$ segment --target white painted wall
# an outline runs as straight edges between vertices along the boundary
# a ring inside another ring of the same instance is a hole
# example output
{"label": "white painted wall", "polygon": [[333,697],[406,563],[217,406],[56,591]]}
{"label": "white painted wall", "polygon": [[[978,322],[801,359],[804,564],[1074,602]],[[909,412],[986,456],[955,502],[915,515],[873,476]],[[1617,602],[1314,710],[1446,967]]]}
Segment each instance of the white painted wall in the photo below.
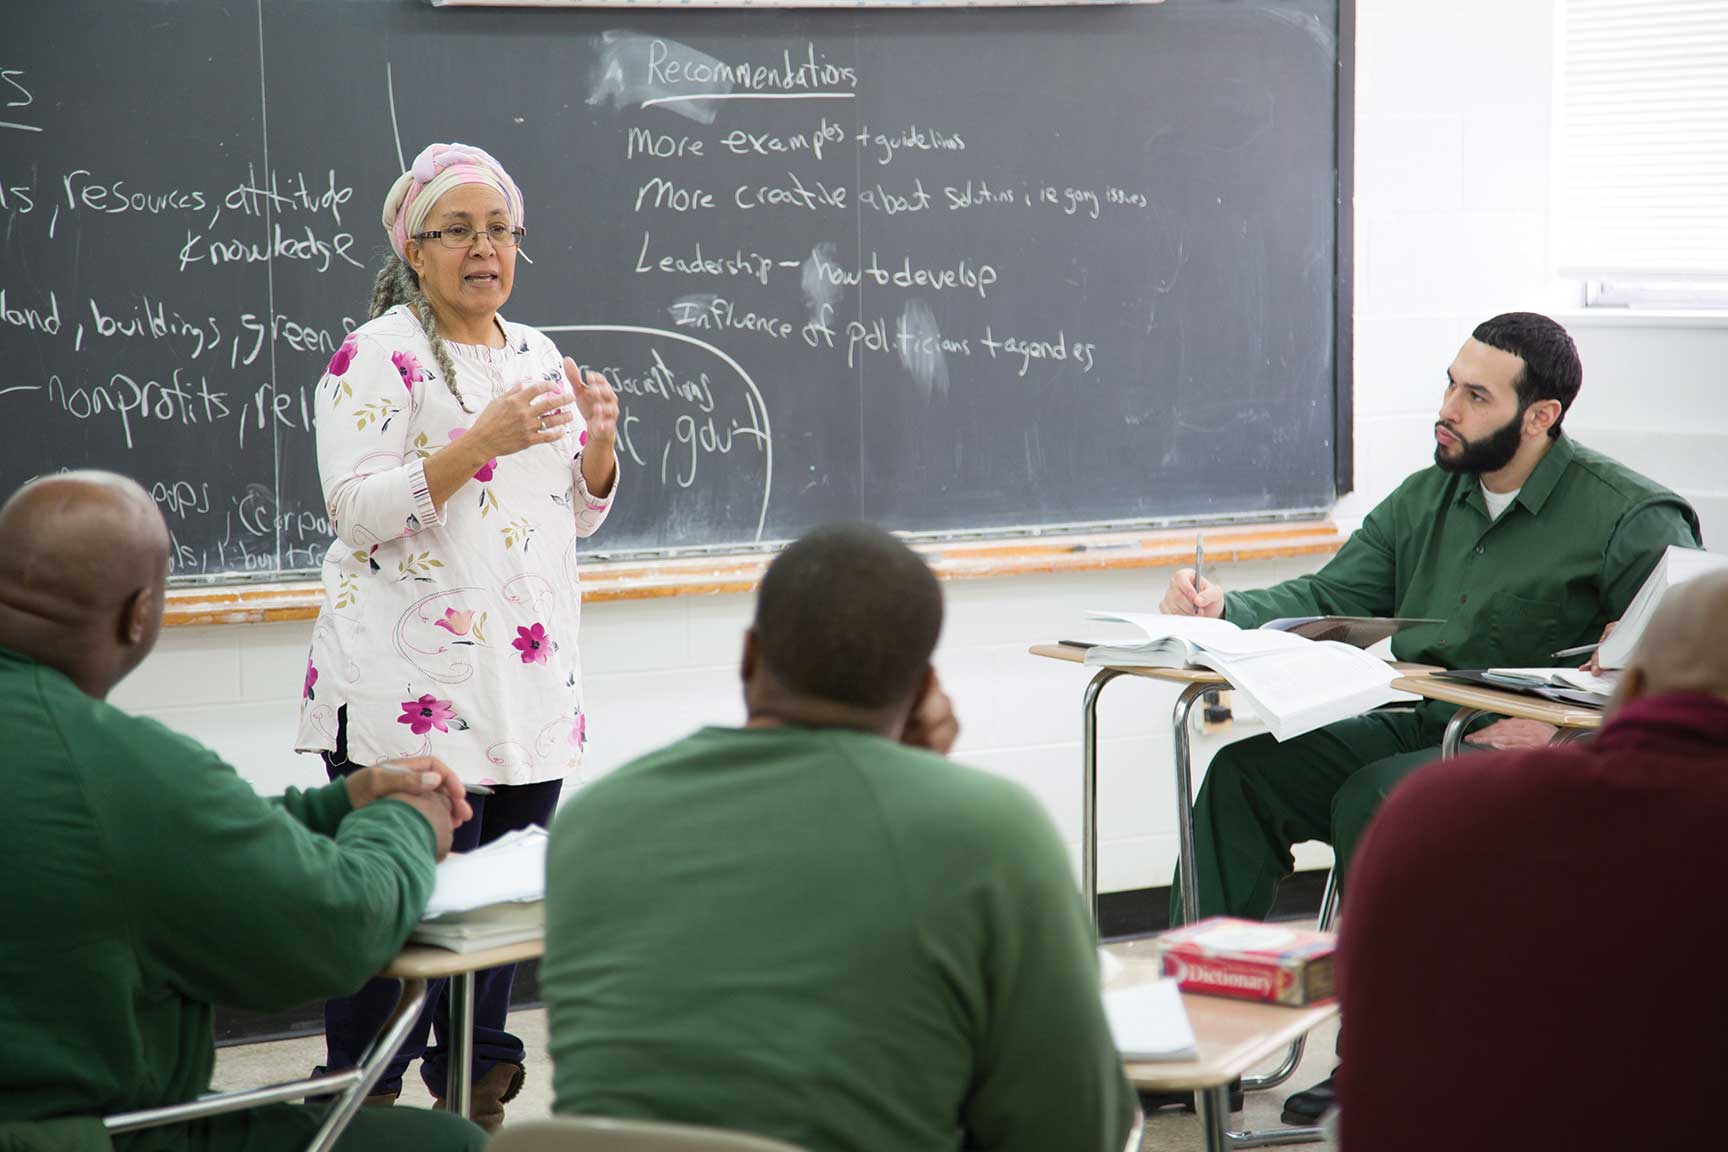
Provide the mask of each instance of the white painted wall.
{"label": "white painted wall", "polygon": [[[1550,0],[1359,0],[1357,89],[1356,444],[1357,491],[1338,505],[1337,518],[1351,524],[1433,452],[1429,433],[1446,366],[1474,323],[1501,310],[1553,308],[1565,295],[1549,277],[1547,252],[1548,138],[1552,41]],[[1086,608],[1151,605],[1168,573],[1145,572],[990,580],[948,585],[949,622],[937,660],[965,724],[959,756],[1022,782],[1044,801],[1069,842],[1078,843],[1080,703],[1084,671],[1027,656],[1027,644],[1084,633]],[[1708,540],[1722,549],[1728,533],[1728,323],[1567,317],[1585,357],[1587,385],[1568,425],[1578,436],[1679,489],[1704,512]],[[590,769],[599,773],[702,724],[738,722],[737,647],[751,604],[746,596],[593,605],[587,610],[582,644],[592,713]],[[310,624],[175,630],[113,698],[209,742],[266,792],[321,779],[317,761],[290,752]],[[1101,712],[1101,887],[1106,891],[1166,884],[1175,855],[1174,802],[1169,783],[1169,689],[1137,681],[1111,686]],[[1221,580],[1238,588],[1270,583],[1308,567],[1287,562],[1218,569]],[[1328,855],[1316,846],[1299,854],[1303,866],[1322,866]]]}

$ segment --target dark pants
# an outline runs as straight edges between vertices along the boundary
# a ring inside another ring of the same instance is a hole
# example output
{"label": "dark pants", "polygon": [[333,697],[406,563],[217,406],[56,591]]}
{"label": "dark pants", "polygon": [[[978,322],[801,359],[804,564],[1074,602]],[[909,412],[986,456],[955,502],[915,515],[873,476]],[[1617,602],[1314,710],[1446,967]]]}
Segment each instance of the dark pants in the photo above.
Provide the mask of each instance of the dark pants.
{"label": "dark pants", "polygon": [[[468,796],[475,816],[454,830],[453,851],[468,851],[530,824],[549,826],[561,789],[561,780],[528,785],[496,786],[492,797]],[[393,1010],[401,989],[397,981],[374,979],[353,996],[325,1002],[327,1062],[323,1069],[343,1069],[356,1065]],[[409,1062],[420,1056],[422,1078],[435,1097],[444,1097],[447,1083],[447,1061],[452,1037],[447,994],[447,980],[431,981],[427,1006],[373,1092],[397,1093]],[[504,1029],[510,1000],[515,965],[508,965],[479,972],[475,978],[473,1076],[477,1080],[499,1062],[523,1063],[523,1043]],[[347,761],[345,729],[339,724],[338,750],[323,757],[332,780],[361,767]],[[428,1032],[436,1027],[436,1043],[428,1048]]]}
{"label": "dark pants", "polygon": [[[1410,712],[1378,712],[1342,721],[1282,743],[1265,734],[1227,746],[1212,760],[1194,807],[1199,918],[1218,914],[1262,919],[1270,912],[1278,883],[1293,871],[1292,845],[1311,839],[1333,845],[1337,875],[1342,884],[1351,855],[1384,796],[1409,773],[1438,756],[1443,724]],[[1172,884],[1171,923],[1179,923],[1181,909],[1179,884]]]}

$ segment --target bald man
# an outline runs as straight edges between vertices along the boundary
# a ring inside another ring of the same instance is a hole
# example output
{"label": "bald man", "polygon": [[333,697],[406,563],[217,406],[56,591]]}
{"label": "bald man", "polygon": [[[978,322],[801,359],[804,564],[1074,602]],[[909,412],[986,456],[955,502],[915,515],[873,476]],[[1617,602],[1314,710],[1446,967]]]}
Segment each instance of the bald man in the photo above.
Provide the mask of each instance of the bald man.
{"label": "bald man", "polygon": [[1476,755],[1424,768],[1391,795],[1363,841],[1346,898],[1340,955],[1343,1016],[1340,1115],[1344,1147],[1424,1152],[1461,1148],[1666,1149],[1707,1145],[1692,1107],[1712,1097],[1728,1074],[1728,925],[1720,886],[1728,868],[1728,574],[1696,579],[1668,593],[1622,677],[1610,717],[1594,741],[1536,751]]}
{"label": "bald man", "polygon": [[[434,759],[414,762],[406,775],[368,769],[335,784],[266,801],[213,752],[151,721],[129,716],[103,702],[110,690],[148,655],[160,631],[169,548],[167,529],[148,494],[123,476],[85,471],[30,482],[0,508],[0,956],[0,1147],[25,1126],[184,1102],[208,1091],[213,1060],[212,1003],[266,1011],[355,990],[399,950],[430,894],[435,863],[468,810],[459,779]],[[321,1119],[322,1107],[275,1105],[117,1138],[119,1152],[194,1149],[271,1151],[304,1147]],[[369,1109],[353,1122],[339,1149],[467,1150],[481,1148],[484,1133],[465,1121],[439,1112]]]}

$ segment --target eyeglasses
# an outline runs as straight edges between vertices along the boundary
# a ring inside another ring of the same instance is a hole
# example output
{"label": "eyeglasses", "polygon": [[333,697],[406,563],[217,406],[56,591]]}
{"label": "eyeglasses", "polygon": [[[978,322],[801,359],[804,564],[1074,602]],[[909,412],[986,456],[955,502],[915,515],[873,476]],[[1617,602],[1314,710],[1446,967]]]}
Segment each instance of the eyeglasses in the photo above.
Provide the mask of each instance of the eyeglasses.
{"label": "eyeglasses", "polygon": [[413,234],[410,238],[419,241],[438,239],[446,249],[459,250],[471,248],[483,236],[488,239],[495,248],[508,248],[517,246],[526,234],[525,228],[510,226],[501,222],[494,222],[481,231],[465,224],[453,224],[441,230],[432,230]]}

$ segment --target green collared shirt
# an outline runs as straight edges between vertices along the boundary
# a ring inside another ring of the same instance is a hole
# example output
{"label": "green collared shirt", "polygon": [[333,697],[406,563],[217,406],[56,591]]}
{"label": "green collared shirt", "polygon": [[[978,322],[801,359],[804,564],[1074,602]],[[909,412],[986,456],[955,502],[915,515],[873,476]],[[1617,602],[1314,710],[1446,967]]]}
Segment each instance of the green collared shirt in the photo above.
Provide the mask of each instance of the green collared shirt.
{"label": "green collared shirt", "polygon": [[1393,637],[1393,652],[1398,659],[1458,668],[1553,665],[1554,650],[1598,640],[1606,624],[1619,618],[1668,545],[1702,546],[1695,511],[1676,494],[1562,435],[1557,438],[1498,521],[1491,518],[1475,474],[1451,474],[1433,465],[1409,477],[1371,513],[1334,558],[1319,571],[1263,590],[1226,593],[1225,618],[1247,628],[1287,615],[1350,615],[1436,618],[1444,623],[1411,627]]}

